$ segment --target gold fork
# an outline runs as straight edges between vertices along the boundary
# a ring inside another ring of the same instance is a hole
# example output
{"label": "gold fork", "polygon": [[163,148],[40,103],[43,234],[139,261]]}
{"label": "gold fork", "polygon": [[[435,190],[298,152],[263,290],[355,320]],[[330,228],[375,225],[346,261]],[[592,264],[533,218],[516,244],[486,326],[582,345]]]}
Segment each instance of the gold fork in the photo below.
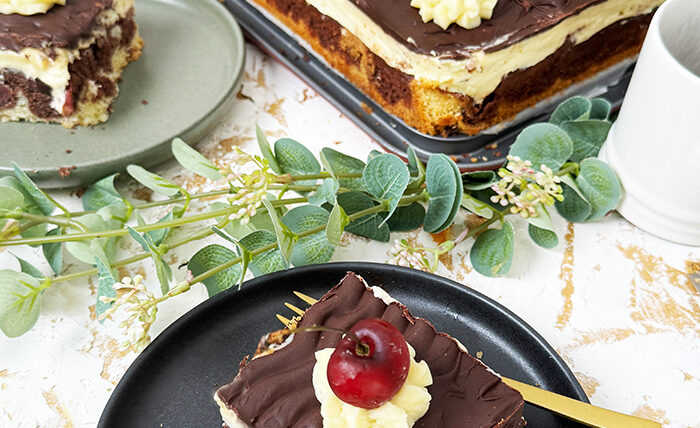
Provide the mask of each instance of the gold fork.
{"label": "gold fork", "polygon": [[[624,414],[592,405],[548,391],[505,377],[501,377],[506,384],[520,392],[526,402],[550,411],[559,415],[591,427],[604,428],[632,427],[637,428],[660,428],[662,425],[654,421]],[[294,290],[297,297],[309,305],[316,304],[317,299]],[[299,316],[304,315],[304,310],[290,303],[284,302],[285,306]],[[291,324],[293,320],[276,313],[277,318],[286,326]]]}

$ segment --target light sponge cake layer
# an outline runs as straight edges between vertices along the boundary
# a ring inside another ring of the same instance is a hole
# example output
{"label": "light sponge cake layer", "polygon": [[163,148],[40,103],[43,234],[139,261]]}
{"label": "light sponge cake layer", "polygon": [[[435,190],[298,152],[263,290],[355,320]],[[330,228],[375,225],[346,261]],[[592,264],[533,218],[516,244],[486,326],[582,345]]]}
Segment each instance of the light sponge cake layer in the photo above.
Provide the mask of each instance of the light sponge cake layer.
{"label": "light sponge cake layer", "polygon": [[[611,3],[603,1],[559,22],[564,35],[555,34],[562,44],[552,43],[546,44],[551,51],[543,56],[541,44],[534,55],[524,51],[529,43],[552,29],[540,31],[506,45],[469,52],[464,50],[431,54],[408,49],[411,43],[401,43],[387,33],[382,37],[362,36],[373,40],[367,44],[331,17],[322,13],[307,0],[248,0],[259,5],[292,32],[309,43],[316,53],[385,109],[420,131],[429,134],[475,134],[494,125],[511,119],[527,108],[638,53],[651,17],[650,11],[659,0],[625,0],[628,7],[621,7],[626,14],[613,19],[594,20],[600,28],[591,25],[571,36],[566,35],[571,25],[587,10]],[[373,25],[365,22],[357,34],[374,35],[368,29]],[[346,7],[370,2],[355,0],[341,0]],[[504,66],[497,60],[499,55],[514,59]],[[619,6],[619,1],[608,0]],[[494,68],[491,63],[500,63]],[[322,1],[326,5],[334,2]]]}
{"label": "light sponge cake layer", "polygon": [[118,95],[118,82],[125,66],[140,56],[143,43],[134,20],[133,0],[75,0],[64,6],[55,6],[45,15],[38,16],[0,15],[0,30],[4,31],[0,36],[0,121],[57,122],[67,127],[95,125],[107,120],[111,104]]}

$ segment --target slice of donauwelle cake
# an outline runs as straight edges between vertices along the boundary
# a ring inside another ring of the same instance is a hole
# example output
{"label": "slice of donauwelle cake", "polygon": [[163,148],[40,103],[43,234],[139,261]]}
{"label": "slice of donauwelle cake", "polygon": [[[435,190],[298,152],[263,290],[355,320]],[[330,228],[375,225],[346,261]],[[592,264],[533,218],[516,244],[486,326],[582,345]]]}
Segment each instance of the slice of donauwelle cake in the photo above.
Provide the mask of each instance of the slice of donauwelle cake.
{"label": "slice of donauwelle cake", "polygon": [[[406,307],[393,299],[383,289],[368,286],[361,277],[349,272],[342,281],[284,330],[271,333],[263,337],[252,359],[245,358],[240,364],[238,373],[232,382],[220,388],[214,395],[225,423],[229,428],[250,427],[280,428],[287,427],[378,427],[382,426],[449,427],[488,427],[511,428],[525,426],[522,416],[524,402],[520,393],[508,386],[484,364],[471,356],[459,342],[446,334],[437,332],[429,321],[412,316]],[[298,331],[314,325],[346,332],[362,321],[381,319],[396,327],[407,343],[412,358],[405,384],[390,401],[378,408],[367,410],[354,407],[337,399],[331,404],[326,399],[331,393],[324,375],[332,362],[328,362],[329,348],[342,348],[343,333],[335,331]]]}
{"label": "slice of donauwelle cake", "polygon": [[107,120],[113,102],[118,94],[118,85],[124,66],[139,58],[143,44],[134,17],[134,0],[28,0],[20,1],[0,0],[0,121],[56,122],[68,127],[94,125]]}

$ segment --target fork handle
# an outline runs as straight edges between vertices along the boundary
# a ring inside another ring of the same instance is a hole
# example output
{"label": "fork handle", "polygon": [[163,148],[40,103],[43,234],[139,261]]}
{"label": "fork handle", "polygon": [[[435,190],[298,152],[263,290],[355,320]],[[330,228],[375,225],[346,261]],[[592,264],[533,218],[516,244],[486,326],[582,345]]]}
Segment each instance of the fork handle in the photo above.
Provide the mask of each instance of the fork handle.
{"label": "fork handle", "polygon": [[517,390],[522,394],[525,401],[548,410],[559,415],[578,422],[590,427],[607,428],[629,427],[642,428],[659,428],[663,426],[657,422],[620,413],[602,408],[532,386],[527,384],[503,377],[502,380],[508,385]]}

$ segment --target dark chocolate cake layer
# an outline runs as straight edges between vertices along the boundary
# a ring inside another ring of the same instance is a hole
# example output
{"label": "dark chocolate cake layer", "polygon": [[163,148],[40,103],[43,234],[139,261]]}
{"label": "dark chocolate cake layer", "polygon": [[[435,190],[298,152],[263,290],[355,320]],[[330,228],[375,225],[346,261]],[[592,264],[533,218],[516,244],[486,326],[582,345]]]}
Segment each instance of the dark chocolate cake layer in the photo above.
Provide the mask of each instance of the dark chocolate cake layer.
{"label": "dark chocolate cake layer", "polygon": [[[523,426],[522,413],[523,401],[520,394],[503,383],[480,362],[460,350],[456,342],[445,333],[437,333],[429,321],[412,317],[405,306],[395,303],[387,305],[373,294],[356,275],[349,273],[340,284],[327,293],[315,304],[307,310],[299,324],[300,328],[317,325],[346,330],[359,320],[376,317],[384,319],[398,328],[416,352],[416,361],[425,360],[430,368],[434,383],[427,388],[432,397],[429,411],[413,426],[418,427],[490,427],[513,428]],[[312,381],[315,351],[336,346],[342,335],[334,332],[306,332],[296,334],[290,343],[268,355],[241,363],[240,372],[233,382],[219,389],[218,396],[249,426],[271,428],[298,427],[321,427],[323,423],[320,411],[320,404],[315,397]]]}
{"label": "dark chocolate cake layer", "polygon": [[[450,58],[462,58],[477,50],[494,51],[507,47],[542,30],[550,27],[592,5],[602,0],[501,0],[496,4],[491,19],[482,21],[481,25],[474,29],[466,29],[454,24],[444,30],[433,22],[423,23],[417,9],[411,6],[409,0],[350,0],[366,13],[370,18],[398,41],[413,51],[423,54],[434,52],[438,55]],[[414,43],[409,43],[410,38]]]}
{"label": "dark chocolate cake layer", "polygon": [[111,7],[113,0],[67,0],[64,6],[57,5],[50,9],[47,13],[28,16],[13,14],[5,15],[0,13],[0,49],[19,51],[24,48],[29,47],[41,49],[48,47],[74,49],[81,38],[90,36],[96,19],[101,12]]}

